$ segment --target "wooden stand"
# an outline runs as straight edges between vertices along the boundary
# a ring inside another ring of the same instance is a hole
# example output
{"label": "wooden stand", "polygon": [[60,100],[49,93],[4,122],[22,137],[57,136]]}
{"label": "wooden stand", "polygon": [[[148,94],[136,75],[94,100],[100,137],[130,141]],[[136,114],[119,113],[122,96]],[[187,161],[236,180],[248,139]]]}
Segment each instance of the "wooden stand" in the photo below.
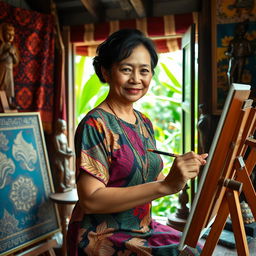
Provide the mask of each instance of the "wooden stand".
{"label": "wooden stand", "polygon": [[[243,191],[246,199],[252,211],[254,218],[256,218],[256,195],[250,176],[256,163],[256,140],[251,137],[254,133],[256,128],[256,109],[251,108],[242,136],[240,136],[238,154],[239,154],[234,162],[231,173],[231,179],[226,179],[221,182],[223,182],[222,186],[226,187],[226,190],[210,232],[203,249],[201,255],[204,256],[212,255],[221,233],[224,227],[229,214],[231,218],[233,230],[235,238],[238,256],[239,255],[249,256],[249,251],[243,220],[240,204],[239,197],[240,192]],[[247,149],[251,149],[246,159],[246,160],[243,159]]]}
{"label": "wooden stand", "polygon": [[187,218],[189,214],[189,207],[188,209],[187,204],[189,201],[189,197],[187,192],[188,186],[187,184],[184,189],[180,192],[179,197],[179,203],[180,207],[177,209],[176,213],[172,214],[168,219],[168,220],[167,224],[173,228],[182,232],[186,223]]}
{"label": "wooden stand", "polygon": [[70,211],[74,208],[72,206],[72,209],[68,209],[71,208],[69,206],[75,205],[78,200],[77,191],[76,189],[71,189],[73,190],[61,193],[56,193],[52,194],[49,196],[52,201],[58,204],[59,211],[61,219],[62,231],[63,237],[62,252],[62,256],[66,256],[67,254],[67,240],[66,242],[67,236],[67,229],[70,215]]}
{"label": "wooden stand", "polygon": [[56,240],[50,239],[52,240],[49,240],[36,246],[16,255],[17,256],[35,256],[43,254],[51,256],[55,256],[56,255],[53,248],[57,245]]}
{"label": "wooden stand", "polygon": [[18,112],[17,109],[10,109],[8,101],[6,95],[5,91],[1,90],[0,91],[0,114],[1,112],[3,113]]}

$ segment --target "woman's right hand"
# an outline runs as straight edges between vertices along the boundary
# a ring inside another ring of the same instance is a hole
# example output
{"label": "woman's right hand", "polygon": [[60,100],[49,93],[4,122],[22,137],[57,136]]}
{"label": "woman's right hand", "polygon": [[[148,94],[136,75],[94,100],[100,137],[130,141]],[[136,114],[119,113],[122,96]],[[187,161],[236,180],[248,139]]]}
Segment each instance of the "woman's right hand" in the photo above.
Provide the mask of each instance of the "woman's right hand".
{"label": "woman's right hand", "polygon": [[163,181],[164,186],[166,191],[166,194],[174,194],[178,192],[183,189],[186,184],[188,180],[195,178],[199,174],[200,168],[201,166],[206,164],[206,160],[205,159],[207,158],[208,154],[202,154],[200,155],[193,152],[189,152],[187,153],[176,157],[168,175],[167,175]]}

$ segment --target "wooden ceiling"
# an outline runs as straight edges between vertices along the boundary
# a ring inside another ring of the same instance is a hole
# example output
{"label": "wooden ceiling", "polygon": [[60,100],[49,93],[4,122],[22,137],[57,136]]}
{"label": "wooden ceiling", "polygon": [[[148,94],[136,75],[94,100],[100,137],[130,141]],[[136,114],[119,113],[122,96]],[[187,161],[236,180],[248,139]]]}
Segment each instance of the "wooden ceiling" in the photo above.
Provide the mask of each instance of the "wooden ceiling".
{"label": "wooden ceiling", "polygon": [[[148,17],[158,17],[166,15],[174,14],[187,13],[196,11],[200,11],[201,0],[53,0],[56,5],[59,18],[60,24],[64,26],[69,25],[78,25],[116,20],[130,19]],[[43,5],[45,5],[51,0],[26,0],[33,10],[42,11]]]}

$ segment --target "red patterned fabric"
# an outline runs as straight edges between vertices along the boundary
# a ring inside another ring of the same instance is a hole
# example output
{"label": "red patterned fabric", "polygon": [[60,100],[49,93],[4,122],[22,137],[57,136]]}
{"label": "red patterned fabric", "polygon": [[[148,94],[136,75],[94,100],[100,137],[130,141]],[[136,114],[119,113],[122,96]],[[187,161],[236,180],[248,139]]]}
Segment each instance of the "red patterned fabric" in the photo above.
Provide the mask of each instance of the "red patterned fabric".
{"label": "red patterned fabric", "polygon": [[14,7],[4,2],[0,2],[0,23],[6,22],[12,24],[15,28],[15,37],[14,41],[19,53],[19,64],[15,66],[13,71],[14,75],[15,91],[15,95],[17,103],[21,108],[20,112],[40,112],[40,113],[45,132],[51,132],[53,112],[54,90],[54,78],[53,74],[54,68],[54,21],[52,16],[43,14],[36,12]]}
{"label": "red patterned fabric", "polygon": [[127,20],[114,21],[96,24],[87,24],[83,26],[74,26],[70,27],[71,43],[80,43],[76,47],[76,53],[79,55],[85,55],[94,56],[95,54],[96,46],[112,33],[118,29],[127,28],[136,28],[140,30],[153,39],[156,45],[158,52],[161,53],[175,51],[181,48],[181,37],[186,31],[192,23],[197,23],[197,13],[190,13],[186,14],[169,15],[162,17],[152,17],[139,19]]}

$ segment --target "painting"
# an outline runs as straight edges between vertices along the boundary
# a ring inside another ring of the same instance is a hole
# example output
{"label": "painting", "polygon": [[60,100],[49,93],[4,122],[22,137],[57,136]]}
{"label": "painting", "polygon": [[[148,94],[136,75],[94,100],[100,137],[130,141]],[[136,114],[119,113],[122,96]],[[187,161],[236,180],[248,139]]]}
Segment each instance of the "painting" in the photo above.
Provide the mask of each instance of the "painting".
{"label": "painting", "polygon": [[[190,213],[185,225],[179,246],[181,251],[187,245],[195,248],[198,241],[206,230],[215,220],[215,218],[219,210],[222,211],[221,204],[226,198],[226,187],[222,185],[224,180],[229,179],[236,180],[234,164],[238,156],[243,156],[241,144],[243,141],[244,130],[246,133],[246,122],[252,123],[248,116],[250,108],[245,104],[250,94],[251,85],[242,84],[232,84],[229,90],[217,128],[210,149],[206,164],[203,169],[197,192],[191,208]],[[213,255],[211,253],[206,254],[203,250],[202,255]],[[219,228],[224,228],[224,226],[219,225]],[[247,116],[245,113],[247,108]]]}
{"label": "painting", "polygon": [[238,83],[251,84],[251,94],[249,98],[256,99],[256,75],[255,71],[256,67],[256,24],[255,20],[256,10],[256,1],[254,0],[212,0],[212,73],[213,71],[212,80],[212,90],[213,100],[212,104],[213,108],[212,110],[213,114],[221,114],[230,86],[229,84],[227,72],[228,72],[230,56],[228,56],[228,48],[231,41],[234,37],[236,32],[236,26],[243,22],[248,21],[248,28],[245,34],[244,38],[250,42],[250,53],[246,58],[241,79]]}
{"label": "painting", "polygon": [[0,196],[1,200],[0,209],[0,256],[12,253],[51,236],[60,230],[60,224],[57,209],[53,202],[50,201],[49,194],[54,192],[44,137],[41,121],[39,113],[16,113],[0,114]]}

